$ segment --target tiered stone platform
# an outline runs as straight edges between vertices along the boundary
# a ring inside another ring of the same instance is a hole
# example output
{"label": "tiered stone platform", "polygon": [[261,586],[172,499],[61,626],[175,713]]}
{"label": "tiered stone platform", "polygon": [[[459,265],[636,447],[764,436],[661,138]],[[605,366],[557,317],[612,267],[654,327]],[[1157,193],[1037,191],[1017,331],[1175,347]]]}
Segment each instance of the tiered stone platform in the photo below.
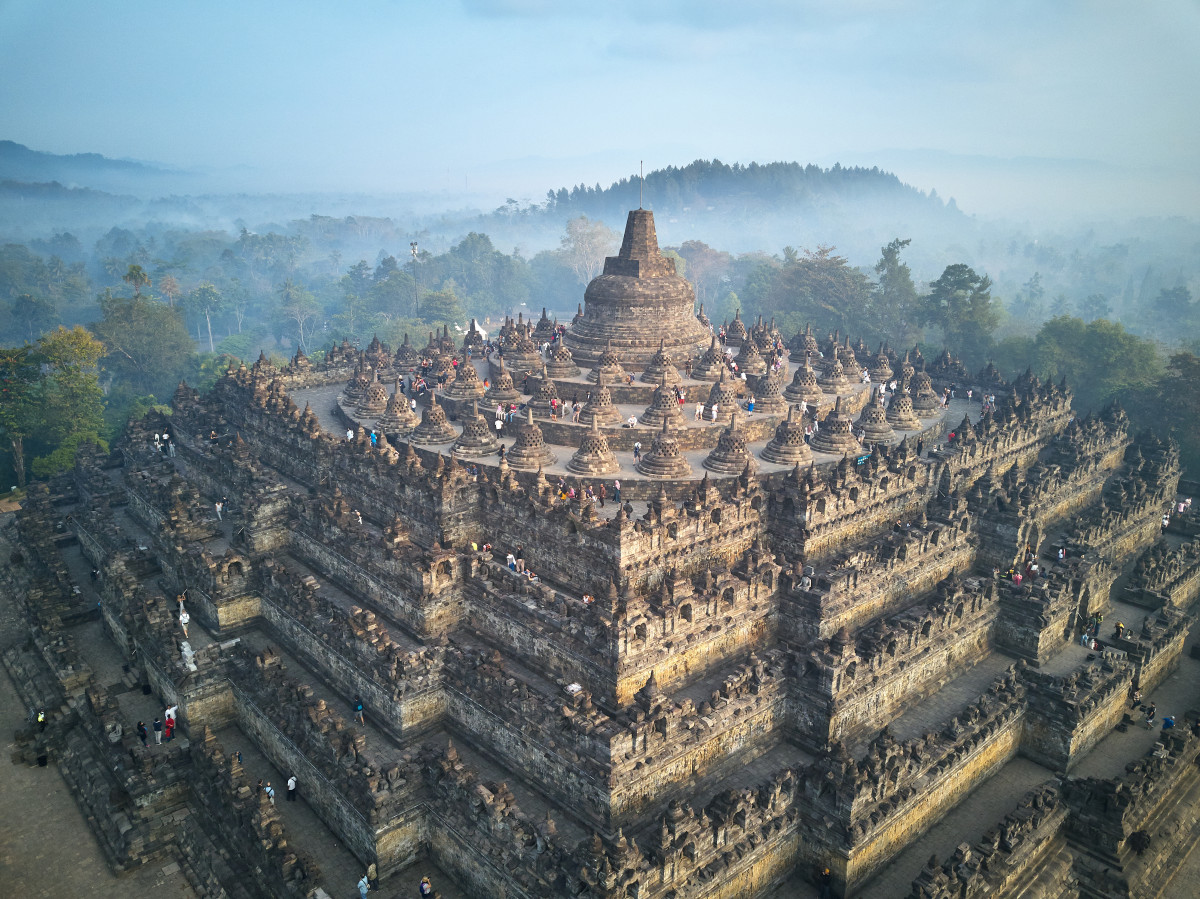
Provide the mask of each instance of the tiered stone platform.
{"label": "tiered stone platform", "polygon": [[[764,380],[725,378],[724,346],[703,379],[680,376],[683,420],[670,416],[662,379],[602,384],[555,350],[557,374],[547,377],[535,339],[555,333],[547,315],[499,329],[500,354],[431,333],[426,349],[437,372],[469,350],[449,388],[419,397],[421,422],[409,433],[370,432],[378,421],[404,417],[382,385],[411,381],[410,352],[333,346],[323,360],[230,369],[205,396],[181,384],[169,417],[153,412],[133,424],[111,455],[85,451],[71,474],[30,491],[12,536],[21,548],[0,571],[0,595],[19,603],[30,637],[3,659],[26,703],[49,711],[48,728],[20,734],[14,757],[58,764],[116,869],[174,862],[198,895],[306,897],[342,894],[372,865],[383,896],[409,893],[422,872],[447,896],[694,898],[812,894],[824,866],[837,897],[909,889],[919,897],[1150,894],[1181,868],[1196,834],[1200,778],[1186,700],[1200,679],[1186,657],[1200,553],[1160,539],[1162,512],[1177,501],[1178,450],[1149,433],[1133,438],[1120,408],[1078,419],[1067,387],[967,373],[948,353],[931,362],[830,334],[801,376],[831,387],[800,406],[781,389],[792,363],[769,323],[728,327],[743,360],[762,359]],[[639,321],[660,301],[675,310],[679,295],[638,214],[608,277],[638,282],[619,304],[598,302],[578,345],[628,350],[600,324]],[[916,427],[893,441],[861,368],[901,372],[892,408],[919,392]],[[129,724],[170,704],[179,708],[180,740],[144,748]],[[1132,730],[1134,686],[1180,722],[1169,734]],[[948,386],[986,383],[997,408],[937,401]],[[519,407],[495,436],[493,397],[476,406],[483,378]],[[588,403],[598,415],[542,417],[532,399]],[[644,341],[656,366],[686,362],[676,346],[659,348],[658,329]],[[944,823],[962,832],[951,853],[929,860]],[[279,795],[288,775],[298,776],[303,814]],[[717,389],[718,421],[693,413]],[[176,458],[153,447],[163,429],[175,436]],[[787,343],[809,354],[817,340],[807,329]],[[757,389],[775,412],[745,409]],[[1095,648],[1078,642],[1105,615]],[[178,617],[180,597],[193,618],[186,638]],[[259,776],[275,784],[277,803],[256,789]],[[692,372],[713,343],[695,341]]]}

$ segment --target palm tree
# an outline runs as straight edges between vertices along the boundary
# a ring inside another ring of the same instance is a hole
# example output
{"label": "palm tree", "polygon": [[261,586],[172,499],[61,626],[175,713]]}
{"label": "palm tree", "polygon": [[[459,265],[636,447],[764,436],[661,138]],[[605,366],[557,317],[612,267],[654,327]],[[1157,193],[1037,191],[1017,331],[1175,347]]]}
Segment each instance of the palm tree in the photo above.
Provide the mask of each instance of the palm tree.
{"label": "palm tree", "polygon": [[150,286],[151,280],[140,264],[131,264],[122,279],[133,287],[135,292],[134,297],[140,298],[141,288]]}

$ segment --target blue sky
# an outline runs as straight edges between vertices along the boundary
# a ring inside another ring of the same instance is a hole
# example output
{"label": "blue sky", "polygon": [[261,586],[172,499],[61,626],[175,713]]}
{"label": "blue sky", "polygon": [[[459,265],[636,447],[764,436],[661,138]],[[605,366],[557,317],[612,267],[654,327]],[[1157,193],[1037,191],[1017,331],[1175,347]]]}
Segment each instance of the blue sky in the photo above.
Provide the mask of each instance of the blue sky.
{"label": "blue sky", "polygon": [[946,2],[713,0],[453,0],[417,3],[378,0],[168,3],[0,0],[0,136],[58,154],[89,151],[189,168],[240,171],[265,189],[461,190],[538,200],[548,187],[582,182],[606,184],[630,172],[705,158],[879,165],[982,213],[1057,205],[1184,213],[1199,209],[1200,2]]}

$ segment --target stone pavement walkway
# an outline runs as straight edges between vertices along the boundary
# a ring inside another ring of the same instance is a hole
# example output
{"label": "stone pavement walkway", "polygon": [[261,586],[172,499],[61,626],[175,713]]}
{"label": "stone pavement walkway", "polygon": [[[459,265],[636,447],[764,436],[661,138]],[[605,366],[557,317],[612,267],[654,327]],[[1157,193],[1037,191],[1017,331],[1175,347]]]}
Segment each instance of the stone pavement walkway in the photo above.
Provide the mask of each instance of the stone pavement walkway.
{"label": "stone pavement walkway", "polygon": [[[26,713],[7,674],[0,669],[0,856],[0,895],[12,899],[60,899],[64,897],[86,897],[90,899],[128,899],[132,896],[152,896],[158,899],[195,899],[195,894],[171,859],[163,860],[119,876],[112,874],[96,840],[56,765],[40,769],[14,765],[9,761],[14,747],[13,733],[24,724]],[[0,597],[0,604],[10,605],[9,597]]]}
{"label": "stone pavement walkway", "polygon": [[[291,392],[292,399],[301,409],[308,402],[317,416],[323,431],[342,437],[347,429],[335,412],[337,398],[343,391],[344,383],[313,388],[301,388]],[[960,398],[951,401],[946,411],[938,417],[923,421],[926,433],[944,420],[949,429],[957,425],[965,413],[977,421],[982,406]],[[574,451],[573,447],[551,446],[558,460],[544,469],[546,477],[553,480],[565,475],[573,484],[581,481],[580,477],[565,467]],[[705,471],[702,463],[711,450],[707,448],[698,450],[683,450],[682,454],[692,466],[695,479],[699,480],[706,473],[713,479],[734,477]],[[636,472],[632,451],[614,451],[622,470],[615,476],[627,480],[644,480],[643,476]],[[685,405],[684,428],[704,427],[725,429],[726,424],[695,423],[691,417],[695,399]],[[644,405],[614,404],[624,421],[630,416],[640,418],[645,409]],[[762,459],[755,454],[760,471],[766,473],[790,470],[792,466],[775,464]],[[814,459],[820,464],[839,461],[840,456],[815,452]],[[647,450],[656,431],[646,427],[642,444]],[[511,447],[515,432],[507,427],[501,440]],[[926,457],[940,441],[926,436]],[[481,467],[495,464],[493,456],[483,460],[475,460]],[[704,387],[706,398],[710,383],[688,382],[694,388]],[[898,434],[914,439],[921,435],[917,432],[904,431]],[[450,443],[441,447],[429,446],[424,448],[448,451]],[[605,480],[611,483],[610,477],[603,479],[582,479],[596,481]],[[581,437],[586,429],[580,424]],[[488,411],[480,409],[486,417]]]}
{"label": "stone pavement walkway", "polygon": [[1027,791],[1054,778],[1050,771],[1034,762],[1019,757],[1011,760],[987,780],[978,786],[946,816],[896,856],[869,882],[854,892],[855,899],[900,899],[908,894],[912,882],[932,855],[944,860],[951,855],[956,847],[964,842],[972,845],[1014,809]]}
{"label": "stone pavement walkway", "polygon": [[[304,798],[304,785],[300,784],[296,802],[286,802],[286,785],[289,774],[275,767],[235,724],[218,731],[215,735],[227,753],[241,750],[243,758],[243,769],[252,783],[261,778],[276,789],[276,807],[284,824],[287,839],[296,849],[308,852],[316,859],[321,870],[326,891],[333,897],[356,896],[355,885],[367,869],[316,814]],[[421,858],[405,869],[380,881],[380,890],[370,893],[380,899],[416,895],[416,885],[421,876],[428,876],[445,899],[462,899],[466,896],[444,871],[425,858]]]}
{"label": "stone pavement walkway", "polygon": [[[1015,660],[997,652],[990,652],[985,658],[972,668],[955,676],[936,692],[892,720],[888,726],[893,736],[900,741],[912,739],[940,727],[977,700],[988,687],[1002,676],[1004,672]],[[871,740],[866,740],[853,754],[861,757]]]}

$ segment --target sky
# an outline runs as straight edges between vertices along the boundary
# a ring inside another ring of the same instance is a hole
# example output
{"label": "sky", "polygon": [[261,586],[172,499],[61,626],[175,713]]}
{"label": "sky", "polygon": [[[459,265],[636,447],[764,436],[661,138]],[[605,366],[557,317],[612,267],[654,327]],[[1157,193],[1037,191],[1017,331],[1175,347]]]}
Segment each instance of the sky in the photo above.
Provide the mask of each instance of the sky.
{"label": "sky", "polygon": [[581,183],[606,185],[631,173],[704,159],[878,166],[979,214],[1106,210],[1119,214],[1196,214],[1200,207],[1200,0],[1016,2],[841,0],[439,0],[424,3],[371,0],[171,3],[0,0],[0,137],[54,153],[94,152],[228,177],[265,190],[458,191],[536,202],[551,188]]}

